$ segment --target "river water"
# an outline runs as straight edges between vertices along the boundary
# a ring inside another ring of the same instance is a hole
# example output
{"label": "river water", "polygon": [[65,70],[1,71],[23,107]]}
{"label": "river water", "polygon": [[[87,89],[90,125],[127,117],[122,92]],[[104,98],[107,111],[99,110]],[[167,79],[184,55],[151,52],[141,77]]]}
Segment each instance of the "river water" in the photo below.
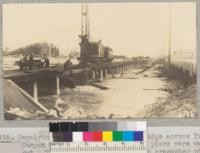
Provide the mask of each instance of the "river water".
{"label": "river water", "polygon": [[[103,82],[99,84],[108,88],[107,90],[103,90],[89,85],[78,86],[74,89],[66,89],[62,90],[62,94],[58,98],[64,103],[76,110],[80,110],[82,115],[83,114],[87,115],[92,113],[95,117],[110,118],[108,117],[117,118],[132,118],[147,105],[155,103],[159,101],[159,99],[164,99],[168,96],[168,92],[160,89],[166,88],[166,83],[165,78],[160,78],[156,76],[159,72],[156,67],[154,67],[141,74],[136,74],[142,69],[134,69],[126,71],[122,74],[115,75],[115,78],[111,78],[111,76],[103,81]],[[75,118],[78,116],[73,116],[73,112],[69,112],[71,113],[70,118]],[[65,115],[68,116],[67,109],[66,110]]]}

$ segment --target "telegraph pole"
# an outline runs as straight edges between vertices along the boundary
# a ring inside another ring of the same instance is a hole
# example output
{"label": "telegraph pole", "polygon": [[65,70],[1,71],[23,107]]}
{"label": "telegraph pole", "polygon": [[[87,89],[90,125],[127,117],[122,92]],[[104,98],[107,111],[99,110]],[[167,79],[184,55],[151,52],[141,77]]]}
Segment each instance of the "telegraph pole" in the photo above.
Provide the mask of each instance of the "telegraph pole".
{"label": "telegraph pole", "polygon": [[172,10],[171,9],[172,5],[171,7],[171,3],[169,3],[169,28],[168,26],[169,30],[168,45],[168,66],[170,66],[171,62],[171,30],[172,22],[171,19],[172,21],[171,17],[172,19],[171,15],[172,17],[171,12]]}

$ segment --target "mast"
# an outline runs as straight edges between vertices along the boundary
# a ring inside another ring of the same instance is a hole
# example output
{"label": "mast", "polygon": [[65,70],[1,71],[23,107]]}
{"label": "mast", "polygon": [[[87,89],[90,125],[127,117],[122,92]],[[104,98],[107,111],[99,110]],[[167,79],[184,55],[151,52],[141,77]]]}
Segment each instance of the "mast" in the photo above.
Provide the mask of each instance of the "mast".
{"label": "mast", "polygon": [[89,9],[87,4],[87,23],[88,33],[87,31],[88,38],[89,40],[90,32],[90,23],[89,19],[90,21],[89,16]]}
{"label": "mast", "polygon": [[79,37],[81,38],[80,47],[80,61],[83,62],[87,62],[90,56],[90,49],[89,34],[89,21],[88,10],[88,6],[87,4],[83,4],[82,6],[81,13],[81,35]]}
{"label": "mast", "polygon": [[89,17],[88,13],[89,15],[88,10],[88,6],[89,5],[85,4],[83,6],[82,4],[81,19],[81,36],[87,36],[85,37],[89,38]]}
{"label": "mast", "polygon": [[82,4],[81,13],[81,35],[83,35],[83,30],[84,32],[83,25],[83,18],[84,6]]}

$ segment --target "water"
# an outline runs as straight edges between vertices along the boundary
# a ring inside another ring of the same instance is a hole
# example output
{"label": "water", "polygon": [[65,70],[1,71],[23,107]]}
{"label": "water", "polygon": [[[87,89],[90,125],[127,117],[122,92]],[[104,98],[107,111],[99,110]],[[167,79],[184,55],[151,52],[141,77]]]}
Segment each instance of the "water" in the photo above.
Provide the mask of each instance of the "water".
{"label": "water", "polygon": [[95,116],[107,118],[111,115],[117,118],[126,117],[133,117],[147,105],[155,103],[160,99],[165,99],[168,95],[167,91],[159,90],[165,88],[166,83],[164,78],[155,77],[157,72],[154,67],[145,73],[136,75],[136,73],[139,69],[130,70],[125,73],[122,78],[119,74],[115,79],[109,78],[105,80],[100,84],[109,88],[108,90],[102,90],[98,88],[87,85],[83,86],[77,86],[76,89],[68,89],[64,90],[62,95],[59,97],[68,105],[74,108],[81,109],[84,113],[89,114],[94,114]]}

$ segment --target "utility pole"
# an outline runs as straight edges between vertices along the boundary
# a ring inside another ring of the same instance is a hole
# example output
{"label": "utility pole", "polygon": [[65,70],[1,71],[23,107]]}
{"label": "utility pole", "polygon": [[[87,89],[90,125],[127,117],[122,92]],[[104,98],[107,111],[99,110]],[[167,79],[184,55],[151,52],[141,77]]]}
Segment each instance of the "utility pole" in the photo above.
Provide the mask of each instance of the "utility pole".
{"label": "utility pole", "polygon": [[51,57],[51,42],[49,45],[49,57]]}
{"label": "utility pole", "polygon": [[172,12],[171,8],[171,6],[172,8],[171,3],[169,3],[169,28],[168,26],[169,30],[168,28],[169,32],[168,43],[168,66],[170,66],[171,62],[171,30],[172,22],[171,19],[172,21],[171,17],[172,19],[171,15],[172,17],[171,10]]}
{"label": "utility pole", "polygon": [[51,30],[49,33],[49,45],[48,43],[49,51],[49,57],[51,57]]}

